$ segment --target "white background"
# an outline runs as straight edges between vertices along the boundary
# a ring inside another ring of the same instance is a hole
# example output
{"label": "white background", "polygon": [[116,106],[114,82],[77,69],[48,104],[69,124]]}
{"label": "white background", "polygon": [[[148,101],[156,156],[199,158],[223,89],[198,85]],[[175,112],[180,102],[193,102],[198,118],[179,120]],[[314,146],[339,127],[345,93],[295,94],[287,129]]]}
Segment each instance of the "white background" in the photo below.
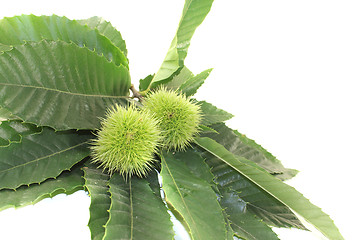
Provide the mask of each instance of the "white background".
{"label": "white background", "polygon": [[[347,240],[359,239],[358,234],[359,198],[356,194],[358,190],[360,118],[359,113],[360,96],[358,83],[360,79],[360,1],[337,0],[265,1],[216,0],[210,13],[193,37],[185,63],[195,74],[209,68],[214,68],[212,73],[196,96],[232,113],[237,116],[227,124],[256,141],[280,159],[286,167],[297,169],[301,171],[296,178],[288,182],[331,216]],[[176,30],[184,0],[70,1],[1,1],[0,18],[24,13],[64,15],[72,19],[86,18],[96,15],[101,16],[112,23],[122,34],[127,44],[132,79],[134,83],[149,74],[156,72],[164,57]],[[58,196],[51,200],[45,200],[35,205],[16,210],[11,209],[0,212],[0,239],[42,239],[91,239],[87,226],[89,199],[82,191],[70,196]],[[275,230],[283,240],[320,239],[317,235],[293,229]]]}

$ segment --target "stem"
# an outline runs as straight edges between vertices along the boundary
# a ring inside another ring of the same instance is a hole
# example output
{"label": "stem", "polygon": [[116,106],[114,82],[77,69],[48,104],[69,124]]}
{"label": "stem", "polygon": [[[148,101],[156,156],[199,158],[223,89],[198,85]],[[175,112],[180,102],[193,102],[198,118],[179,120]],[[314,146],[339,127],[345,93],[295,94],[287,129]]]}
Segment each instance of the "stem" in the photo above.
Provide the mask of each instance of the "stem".
{"label": "stem", "polygon": [[143,97],[140,92],[136,90],[133,84],[132,83],[130,89],[133,95],[132,98],[138,98],[140,102],[142,101]]}

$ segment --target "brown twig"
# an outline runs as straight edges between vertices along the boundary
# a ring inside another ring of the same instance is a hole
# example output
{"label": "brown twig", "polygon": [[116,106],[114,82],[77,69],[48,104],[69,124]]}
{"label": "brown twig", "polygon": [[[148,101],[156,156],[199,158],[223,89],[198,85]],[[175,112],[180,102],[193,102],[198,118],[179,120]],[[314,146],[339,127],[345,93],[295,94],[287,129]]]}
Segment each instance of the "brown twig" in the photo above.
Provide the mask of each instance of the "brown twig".
{"label": "brown twig", "polygon": [[136,90],[133,84],[132,83],[130,89],[133,95],[132,94],[132,98],[138,98],[140,102],[143,100],[143,96],[141,95],[139,91]]}

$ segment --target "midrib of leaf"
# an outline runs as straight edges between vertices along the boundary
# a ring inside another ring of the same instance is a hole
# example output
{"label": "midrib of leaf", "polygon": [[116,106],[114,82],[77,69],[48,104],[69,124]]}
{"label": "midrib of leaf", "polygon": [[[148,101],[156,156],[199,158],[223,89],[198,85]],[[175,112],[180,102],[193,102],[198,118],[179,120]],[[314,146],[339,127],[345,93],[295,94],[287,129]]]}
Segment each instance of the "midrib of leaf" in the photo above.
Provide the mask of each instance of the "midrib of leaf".
{"label": "midrib of leaf", "polygon": [[129,192],[130,208],[130,217],[131,215],[130,224],[130,236],[131,240],[133,240],[133,227],[134,223],[133,208],[133,201],[132,190],[131,186],[132,186],[131,178],[129,178]]}
{"label": "midrib of leaf", "polygon": [[254,236],[243,228],[237,224],[236,224],[233,222],[231,222],[231,225],[233,225],[237,227],[247,234],[253,238],[251,239],[257,240],[255,236]]}
{"label": "midrib of leaf", "polygon": [[66,149],[64,149],[58,152],[38,158],[28,162],[18,165],[15,166],[11,168],[0,171],[0,173],[6,172],[17,168],[25,166],[29,164],[43,160],[62,153],[78,147],[82,145],[87,144],[87,142],[83,142],[83,143],[78,144],[70,147]]}
{"label": "midrib of leaf", "polygon": [[[260,209],[262,211],[268,213],[268,215],[270,215],[275,214],[271,212],[266,209],[260,207],[250,202],[247,202],[248,205],[254,208]],[[281,216],[281,214],[279,214],[276,216],[278,219],[282,219],[285,223],[288,219],[286,218]]]}
{"label": "midrib of leaf", "polygon": [[167,170],[168,171],[171,178],[176,188],[176,189],[180,196],[183,203],[186,208],[186,210],[191,218],[191,221],[195,224],[192,226],[194,226],[197,232],[196,234],[198,235],[199,239],[201,239],[201,237],[198,232],[197,226],[193,218],[190,210],[189,210],[187,205],[175,180],[168,166],[164,157],[162,157],[162,161],[165,165]]}
{"label": "midrib of leaf", "polygon": [[[223,161],[261,189],[262,189],[271,196],[290,208],[297,213],[316,228],[317,230],[330,239],[334,239],[339,240],[343,238],[338,230],[330,218],[317,207],[311,203],[293,188],[287,185],[280,180],[275,178],[269,174],[258,169],[250,165],[246,164],[246,162],[240,161],[230,152],[223,146],[212,139],[205,137],[198,137],[195,139],[195,143]],[[304,216],[303,211],[298,211],[297,203],[286,201],[284,200],[284,196],[282,197],[275,194],[270,190],[271,186],[258,183],[257,179],[255,179],[247,175],[256,175],[254,174],[260,175],[264,178],[260,181],[270,180],[271,179],[270,184],[275,182],[277,187],[280,184],[288,187],[288,190],[291,190],[290,197],[294,198],[294,193],[296,193],[302,197],[303,203],[306,199],[306,205],[312,209],[320,211],[321,216],[317,215],[316,218],[309,219],[309,216]],[[225,159],[227,158],[236,161],[238,166],[240,165],[242,169],[246,168],[253,172],[247,174],[242,171],[233,165],[236,165],[230,162]],[[314,224],[313,220],[320,217],[324,217],[325,216],[329,219],[325,219],[326,225],[327,225],[325,230],[323,226],[319,226],[320,224],[317,220]],[[215,144],[221,150],[214,151],[214,147],[208,148],[209,144]],[[333,228],[329,228],[329,224],[331,224]],[[224,155],[226,154],[226,157],[219,155]],[[330,234],[329,230],[333,231]]]}
{"label": "midrib of leaf", "polygon": [[[190,7],[191,3],[192,5],[193,0],[189,0],[188,2],[189,2],[187,6],[184,6],[183,13],[186,13]],[[180,27],[183,21],[186,14],[182,14],[179,24],[179,28]]]}
{"label": "midrib of leaf", "polygon": [[68,92],[56,89],[53,89],[39,86],[27,85],[17,84],[5,83],[1,83],[0,81],[0,85],[5,86],[11,86],[28,88],[39,89],[56,92],[69,95],[76,96],[96,97],[111,98],[125,99],[129,97],[126,96],[121,96],[105,95],[87,94],[82,93],[78,93]]}

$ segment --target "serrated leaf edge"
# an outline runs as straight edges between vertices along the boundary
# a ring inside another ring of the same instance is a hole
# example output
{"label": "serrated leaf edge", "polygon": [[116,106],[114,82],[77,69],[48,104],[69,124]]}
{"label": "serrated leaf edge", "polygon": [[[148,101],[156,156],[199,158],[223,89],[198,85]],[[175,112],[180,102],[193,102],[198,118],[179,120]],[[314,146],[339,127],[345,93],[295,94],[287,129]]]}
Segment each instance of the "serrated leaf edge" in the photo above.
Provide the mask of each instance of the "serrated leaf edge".
{"label": "serrated leaf edge", "polygon": [[[112,41],[104,35],[99,32],[97,28],[92,29],[87,25],[78,23],[76,19],[70,19],[64,16],[60,16],[55,14],[49,15],[22,14],[20,15],[15,15],[11,17],[5,17],[1,19],[0,20],[0,21],[4,19],[5,20],[16,18],[19,18],[25,16],[31,16],[40,18],[44,17],[57,17],[61,19],[65,19],[69,21],[70,22],[78,24],[82,26],[88,30],[90,32],[95,32],[96,34],[101,36],[110,42],[113,47],[123,54],[125,59],[128,60],[128,59],[124,53],[124,52],[115,45],[114,45]],[[96,53],[100,56],[103,56],[108,62],[112,62],[117,66],[118,66],[122,65],[128,69],[129,69],[128,63],[126,67],[122,64],[118,65],[114,63],[113,58],[110,60],[106,58],[102,52],[98,52],[97,53],[96,48],[92,48],[92,49],[88,47],[84,43],[82,48],[86,48],[91,51]],[[73,41],[67,42],[62,40],[58,38],[57,40],[52,40],[45,38],[41,36],[42,40],[40,41],[29,41],[23,40],[23,42],[40,42],[44,40],[51,41],[60,41],[68,43],[72,43],[78,46],[79,48],[80,46]],[[1,51],[0,54],[13,50],[14,47],[24,44],[13,44],[9,45],[4,45],[12,47],[12,49],[7,51]]]}

